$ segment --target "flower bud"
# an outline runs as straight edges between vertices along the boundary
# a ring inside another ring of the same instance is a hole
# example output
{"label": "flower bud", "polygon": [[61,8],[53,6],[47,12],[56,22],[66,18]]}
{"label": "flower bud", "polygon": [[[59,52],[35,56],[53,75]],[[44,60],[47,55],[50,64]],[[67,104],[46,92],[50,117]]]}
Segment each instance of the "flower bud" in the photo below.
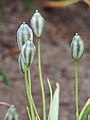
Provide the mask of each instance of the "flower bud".
{"label": "flower bud", "polygon": [[75,60],[79,60],[82,56],[84,52],[84,45],[83,41],[80,36],[76,33],[76,34],[73,38],[71,44],[71,54],[73,59]]}
{"label": "flower bud", "polygon": [[22,58],[22,54],[20,53],[18,61],[20,70],[24,73],[24,63]]}
{"label": "flower bud", "polygon": [[19,120],[19,117],[15,107],[13,106],[11,106],[8,110],[5,116],[5,119],[3,120]]}
{"label": "flower bud", "polygon": [[37,38],[41,37],[44,27],[45,21],[44,23],[44,19],[38,11],[37,9],[36,11],[31,19],[30,24],[31,22],[31,26],[33,30],[35,35],[37,36],[35,37],[39,37]]}
{"label": "flower bud", "polygon": [[21,50],[23,45],[24,45],[27,40],[29,40],[29,37],[32,41],[33,39],[33,33],[30,27],[24,22],[22,23],[24,24],[21,24],[17,32],[17,40],[19,49]]}
{"label": "flower bud", "polygon": [[19,120],[19,117],[17,112],[15,115],[14,113],[14,116],[15,120]]}
{"label": "flower bud", "polygon": [[36,49],[35,44],[34,46],[33,41],[28,41],[23,45],[22,50],[21,52],[23,61],[26,66],[28,66],[32,64],[34,56]]}

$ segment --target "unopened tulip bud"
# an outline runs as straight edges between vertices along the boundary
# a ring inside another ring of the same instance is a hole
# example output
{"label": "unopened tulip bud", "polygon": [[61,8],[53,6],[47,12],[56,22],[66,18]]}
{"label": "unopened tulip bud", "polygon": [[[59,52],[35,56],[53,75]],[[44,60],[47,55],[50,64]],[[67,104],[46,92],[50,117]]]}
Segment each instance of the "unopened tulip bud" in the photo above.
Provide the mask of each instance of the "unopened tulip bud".
{"label": "unopened tulip bud", "polygon": [[19,118],[18,113],[15,113],[14,116],[15,120],[19,120]]}
{"label": "unopened tulip bud", "polygon": [[8,110],[5,116],[5,119],[3,120],[19,120],[19,117],[15,107],[13,106],[11,106]]}
{"label": "unopened tulip bud", "polygon": [[35,45],[34,45],[33,41],[28,41],[23,45],[22,50],[21,52],[23,61],[26,66],[28,66],[32,64],[34,56],[36,49]]}
{"label": "unopened tulip bud", "polygon": [[40,38],[42,34],[44,27],[45,24],[44,19],[38,11],[37,9],[36,11],[32,17],[30,22],[31,24],[32,30],[33,28],[34,33],[36,36],[36,37]]}
{"label": "unopened tulip bud", "polygon": [[73,38],[71,44],[71,54],[73,59],[77,61],[78,60],[83,56],[84,50],[84,45],[83,41],[80,36],[76,33],[76,34]]}
{"label": "unopened tulip bud", "polygon": [[29,40],[29,37],[32,41],[33,39],[33,33],[30,27],[24,22],[22,23],[24,24],[21,24],[17,32],[17,40],[19,49],[21,50],[23,45],[24,45],[27,40]]}

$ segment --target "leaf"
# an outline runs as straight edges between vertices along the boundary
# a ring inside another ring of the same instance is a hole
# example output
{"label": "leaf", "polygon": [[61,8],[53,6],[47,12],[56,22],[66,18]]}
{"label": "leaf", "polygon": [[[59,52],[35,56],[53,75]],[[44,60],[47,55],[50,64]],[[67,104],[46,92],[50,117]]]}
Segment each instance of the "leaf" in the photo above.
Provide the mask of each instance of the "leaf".
{"label": "leaf", "polygon": [[6,76],[2,68],[0,68],[0,75],[3,79],[4,83],[9,86],[13,85],[12,84],[12,81]]}
{"label": "leaf", "polygon": [[49,8],[61,8],[69,6],[74,4],[80,1],[81,0],[60,0],[56,1],[53,0],[49,1],[45,1],[44,3],[44,7]]}
{"label": "leaf", "polygon": [[80,120],[87,120],[89,112],[90,112],[90,98],[89,98],[83,108],[80,114],[79,119]]}
{"label": "leaf", "polygon": [[47,78],[47,80],[50,92],[50,104],[48,116],[48,120],[50,120],[50,116],[52,104],[52,91],[51,84],[49,80],[49,78]]}
{"label": "leaf", "polygon": [[32,5],[32,0],[23,0],[23,2],[27,9],[33,13],[34,13],[36,9],[35,8],[33,4]]}
{"label": "leaf", "polygon": [[59,114],[59,98],[60,88],[58,82],[56,85],[56,88],[53,96],[52,105],[51,109],[50,120],[58,120]]}
{"label": "leaf", "polygon": [[90,6],[90,0],[82,0],[89,6]]}

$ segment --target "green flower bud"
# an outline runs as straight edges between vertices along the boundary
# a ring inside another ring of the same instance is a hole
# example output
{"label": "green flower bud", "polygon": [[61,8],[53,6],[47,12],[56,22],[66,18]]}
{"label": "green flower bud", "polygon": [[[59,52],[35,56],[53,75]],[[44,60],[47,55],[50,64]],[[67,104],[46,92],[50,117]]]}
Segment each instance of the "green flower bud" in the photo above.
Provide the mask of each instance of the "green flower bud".
{"label": "green flower bud", "polygon": [[3,120],[19,120],[19,117],[15,107],[12,105],[8,110],[5,116],[5,119]]}
{"label": "green flower bud", "polygon": [[7,117],[8,118],[4,120],[13,120],[13,115],[12,114],[8,114],[10,115]]}
{"label": "green flower bud", "polygon": [[24,73],[24,63],[22,58],[22,54],[20,53],[18,61],[20,70]]}
{"label": "green flower bud", "polygon": [[23,45],[24,45],[27,40],[29,40],[29,37],[32,41],[33,39],[33,33],[30,27],[26,24],[25,23],[24,21],[23,24],[21,24],[17,32],[17,40],[19,49],[21,50]]}
{"label": "green flower bud", "polygon": [[33,41],[28,41],[23,45],[22,50],[21,52],[23,61],[26,66],[28,66],[32,64],[34,56],[36,49],[35,44],[34,46]]}
{"label": "green flower bud", "polygon": [[15,120],[19,120],[18,113],[14,114],[14,116]]}
{"label": "green flower bud", "polygon": [[45,24],[44,19],[38,11],[37,9],[36,11],[31,19],[30,24],[31,22],[31,26],[33,30],[35,35],[37,36],[35,37],[39,37],[37,38],[41,37],[44,27]]}
{"label": "green flower bud", "polygon": [[83,56],[84,50],[84,45],[83,41],[80,36],[76,33],[76,34],[73,38],[71,44],[71,53],[72,57],[74,60],[78,60]]}

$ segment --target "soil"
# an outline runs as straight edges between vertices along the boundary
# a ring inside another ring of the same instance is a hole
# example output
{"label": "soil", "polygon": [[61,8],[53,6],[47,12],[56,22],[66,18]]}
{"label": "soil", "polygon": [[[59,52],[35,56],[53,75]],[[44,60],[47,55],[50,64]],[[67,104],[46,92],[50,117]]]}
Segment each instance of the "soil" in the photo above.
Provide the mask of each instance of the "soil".
{"label": "soil", "polygon": [[[73,61],[71,57],[70,50],[70,43],[73,36],[77,31],[81,36],[84,41],[85,45],[85,51],[84,55],[82,59],[78,61],[79,83],[79,110],[80,112],[85,103],[90,96],[90,54],[89,56],[90,50],[90,8],[85,3],[81,2],[78,3],[74,5],[72,5],[68,7],[56,9],[46,10],[43,7],[43,1],[41,0],[33,0],[33,3],[36,9],[38,9],[42,15],[45,19],[46,23],[45,28],[43,35],[41,39],[41,46],[42,66],[43,78],[46,92],[47,110],[48,112],[49,104],[49,91],[47,82],[47,78],[48,76],[52,84],[55,84],[55,82],[59,82],[60,86],[60,119],[63,120],[70,120],[75,119],[75,87],[74,68]],[[0,101],[6,102],[15,105],[19,114],[21,119],[23,120],[27,120],[28,119],[26,110],[26,106],[28,106],[28,104],[25,90],[24,79],[23,75],[19,69],[18,62],[18,60],[19,52],[13,52],[13,48],[17,48],[16,32],[21,23],[24,21],[29,25],[29,21],[33,14],[24,5],[22,1],[23,0],[16,0],[13,4],[13,2],[14,1],[10,0],[7,2],[4,0],[0,2],[0,56],[0,68],[4,68],[3,69],[7,75],[12,81],[13,82],[13,86],[12,87],[8,87],[1,79],[0,84]],[[32,84],[32,88],[34,99],[40,115],[42,118],[42,111],[41,106],[42,106],[40,86],[39,82],[37,62],[37,54],[36,52],[34,61],[31,67]],[[0,119],[3,120],[8,107],[2,106],[0,106]],[[34,37],[34,42],[37,48],[37,39],[38,38]]]}

